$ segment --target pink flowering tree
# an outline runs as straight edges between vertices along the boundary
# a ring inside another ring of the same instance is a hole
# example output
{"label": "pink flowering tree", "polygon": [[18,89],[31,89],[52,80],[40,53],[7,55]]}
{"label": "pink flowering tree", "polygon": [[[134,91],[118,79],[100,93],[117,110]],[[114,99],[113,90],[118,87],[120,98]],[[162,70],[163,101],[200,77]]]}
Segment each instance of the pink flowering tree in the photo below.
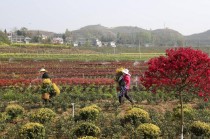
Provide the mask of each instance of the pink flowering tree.
{"label": "pink flowering tree", "polygon": [[210,59],[207,54],[199,50],[195,50],[188,47],[186,48],[181,47],[179,48],[170,49],[166,50],[166,55],[155,58],[150,59],[148,62],[148,68],[140,79],[143,85],[149,90],[155,94],[157,89],[164,91],[167,93],[173,92],[178,96],[181,107],[181,138],[183,138],[183,95],[197,95],[207,101],[210,95]]}

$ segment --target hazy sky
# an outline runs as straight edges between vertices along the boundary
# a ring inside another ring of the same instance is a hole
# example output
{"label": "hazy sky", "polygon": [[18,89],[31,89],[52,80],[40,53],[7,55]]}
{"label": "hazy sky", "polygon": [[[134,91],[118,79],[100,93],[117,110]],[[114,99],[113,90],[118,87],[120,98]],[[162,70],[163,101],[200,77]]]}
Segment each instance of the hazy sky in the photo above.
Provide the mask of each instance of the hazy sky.
{"label": "hazy sky", "polygon": [[184,35],[190,35],[195,33],[199,33],[210,30],[210,0],[0,0],[0,30],[6,29],[9,31],[15,28],[20,29],[21,27],[25,27],[29,29],[36,29],[56,32],[57,33],[64,33],[66,29],[75,30],[88,25],[93,25],[100,24],[107,27],[128,26],[136,26],[145,29],[150,29],[154,30],[166,27],[177,31]]}

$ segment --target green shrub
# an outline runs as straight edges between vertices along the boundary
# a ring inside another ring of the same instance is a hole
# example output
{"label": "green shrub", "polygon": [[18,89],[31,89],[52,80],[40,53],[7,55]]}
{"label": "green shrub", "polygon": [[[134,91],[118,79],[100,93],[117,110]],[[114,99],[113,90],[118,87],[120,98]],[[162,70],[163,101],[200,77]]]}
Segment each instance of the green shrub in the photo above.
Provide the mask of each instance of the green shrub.
{"label": "green shrub", "polygon": [[160,134],[161,132],[159,127],[153,124],[149,123],[145,123],[140,125],[139,125],[137,129],[137,131],[141,136],[142,134],[144,138],[158,138],[156,137],[160,136]]}
{"label": "green shrub", "polygon": [[28,123],[22,126],[19,133],[21,138],[24,139],[44,139],[45,137],[45,129],[43,125],[39,123],[34,123],[30,122],[32,123]]}
{"label": "green shrub", "polygon": [[102,99],[109,99],[113,98],[113,95],[111,94],[106,93],[102,95]]}
{"label": "green shrub", "polygon": [[100,113],[101,109],[101,108],[95,104],[91,104],[93,105],[87,106],[90,107],[97,109]]}
{"label": "green shrub", "polygon": [[110,121],[112,122],[111,125],[107,126],[101,126],[102,134],[101,132],[102,136],[102,137],[107,138],[114,138],[114,136],[118,136],[119,134],[120,137],[123,136],[124,132],[125,134],[125,130],[127,133],[127,130],[119,124],[114,121]]}
{"label": "green shrub", "polygon": [[190,129],[190,130],[194,135],[199,136],[205,135],[203,136],[208,135],[209,135],[210,131],[210,125],[207,124],[207,123],[199,121],[195,121],[191,124]]}
{"label": "green shrub", "polygon": [[149,117],[149,113],[146,111],[140,108],[133,108],[129,110],[123,115],[122,115],[119,117],[121,122],[123,125],[127,123],[130,123],[135,125],[136,126],[140,123],[144,123],[148,121],[150,119]]}
{"label": "green shrub", "polygon": [[97,137],[89,136],[84,136],[86,137],[77,138],[80,139],[97,139]]}
{"label": "green shrub", "polygon": [[18,100],[21,98],[21,94],[19,95],[20,94],[16,95],[18,94],[16,93],[12,90],[11,90],[7,91],[7,92],[3,94],[2,98],[5,100],[11,101]]}
{"label": "green shrub", "polygon": [[[192,107],[188,105],[184,105],[183,107],[183,111],[185,118],[192,119],[194,114],[194,111]],[[180,105],[178,106],[173,109],[173,113],[174,117],[180,119],[181,117],[181,106]]]}
{"label": "green shrub", "polygon": [[196,108],[195,113],[195,118],[196,120],[205,122],[209,123],[210,121],[210,110],[208,109],[201,109],[197,110]]}
{"label": "green shrub", "polygon": [[75,131],[74,129],[73,134],[77,136],[77,137],[88,136],[98,137],[99,136],[101,132],[100,128],[95,125],[91,123],[83,123],[81,124],[75,128]]}
{"label": "green shrub", "polygon": [[0,113],[0,123],[5,122],[7,120],[8,120],[9,117],[8,116],[6,112],[2,112],[4,113]]}
{"label": "green shrub", "polygon": [[34,112],[29,115],[31,121],[39,122],[43,124],[48,122],[52,120],[53,120],[53,119],[56,115],[56,113],[50,109],[48,108],[40,108],[42,109],[38,109],[38,110]]}
{"label": "green shrub", "polygon": [[1,42],[0,41],[0,46],[10,46],[8,44]]}
{"label": "green shrub", "polygon": [[6,111],[7,115],[9,115],[11,119],[15,118],[22,115],[24,111],[24,108],[21,106],[17,104],[11,104],[6,107]]}
{"label": "green shrub", "polygon": [[6,128],[7,124],[6,123],[9,118],[9,116],[5,113],[7,112],[3,112],[1,113],[0,114],[0,131],[2,131]]}
{"label": "green shrub", "polygon": [[102,110],[96,105],[91,105],[93,106],[89,106],[82,108],[79,112],[79,119],[82,120],[96,120],[98,118],[100,110]]}

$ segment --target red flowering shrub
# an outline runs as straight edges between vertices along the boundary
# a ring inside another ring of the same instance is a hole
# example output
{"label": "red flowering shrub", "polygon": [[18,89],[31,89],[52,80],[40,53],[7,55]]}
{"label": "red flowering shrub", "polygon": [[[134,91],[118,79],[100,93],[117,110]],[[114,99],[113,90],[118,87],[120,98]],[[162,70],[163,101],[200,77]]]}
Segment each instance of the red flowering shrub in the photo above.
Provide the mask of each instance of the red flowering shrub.
{"label": "red flowering shrub", "polygon": [[195,50],[191,48],[184,48],[180,47],[182,48],[170,49],[166,50],[166,56],[162,56],[155,58],[150,59],[148,62],[148,69],[140,79],[142,83],[146,88],[152,90],[150,91],[154,92],[158,89],[164,88],[164,90],[169,91],[167,92],[174,91],[175,93],[179,93],[186,92],[195,93],[200,97],[204,97],[205,102],[210,95],[210,59],[207,54],[203,52],[200,50]]}
{"label": "red flowering shrub", "polygon": [[184,118],[183,109],[183,94],[186,93],[190,94],[191,93],[196,94],[200,97],[204,97],[204,101],[208,101],[208,97],[210,96],[210,59],[207,54],[199,50],[195,50],[191,48],[185,48],[179,47],[181,48],[170,49],[166,50],[166,56],[162,56],[155,58],[150,59],[148,62],[148,69],[140,79],[140,80],[145,87],[155,93],[157,89],[161,90],[168,92],[174,92],[179,97],[181,108],[181,138],[183,138],[183,127],[184,121],[183,123]]}

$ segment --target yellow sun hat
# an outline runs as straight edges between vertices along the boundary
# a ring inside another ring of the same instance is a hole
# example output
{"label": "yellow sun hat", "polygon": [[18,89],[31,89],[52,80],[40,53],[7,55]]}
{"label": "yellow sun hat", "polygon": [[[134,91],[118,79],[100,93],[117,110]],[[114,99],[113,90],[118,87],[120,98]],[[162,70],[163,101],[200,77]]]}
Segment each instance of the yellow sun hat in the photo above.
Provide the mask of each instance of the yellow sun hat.
{"label": "yellow sun hat", "polygon": [[116,71],[116,73],[122,72],[125,68],[121,67],[122,68],[117,68]]}

